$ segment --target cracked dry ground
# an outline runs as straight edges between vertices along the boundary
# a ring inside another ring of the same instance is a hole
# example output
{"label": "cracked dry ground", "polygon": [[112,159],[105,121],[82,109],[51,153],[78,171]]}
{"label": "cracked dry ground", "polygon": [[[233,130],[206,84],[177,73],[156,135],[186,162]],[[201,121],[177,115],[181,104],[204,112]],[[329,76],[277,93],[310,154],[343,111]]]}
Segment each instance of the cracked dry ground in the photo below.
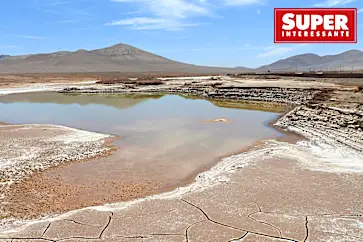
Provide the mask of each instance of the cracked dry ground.
{"label": "cracked dry ground", "polygon": [[24,229],[17,232],[0,234],[1,241],[106,241],[170,241],[174,242],[193,241],[363,241],[363,196],[361,183],[363,176],[359,173],[341,174],[313,171],[304,169],[294,161],[275,159],[262,161],[238,170],[232,174],[230,181],[215,186],[202,191],[188,193],[182,196],[168,199],[149,199],[130,205],[123,209],[112,206],[105,206],[100,209],[94,209],[90,208],[72,212],[54,219],[33,224]]}

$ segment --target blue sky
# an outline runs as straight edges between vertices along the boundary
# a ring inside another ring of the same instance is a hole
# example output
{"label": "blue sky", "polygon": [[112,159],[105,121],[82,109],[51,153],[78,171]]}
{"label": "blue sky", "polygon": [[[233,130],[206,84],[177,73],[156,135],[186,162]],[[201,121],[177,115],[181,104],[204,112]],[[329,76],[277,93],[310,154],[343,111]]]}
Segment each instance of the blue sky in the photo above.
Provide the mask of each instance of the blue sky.
{"label": "blue sky", "polygon": [[[363,49],[363,0],[306,0],[302,1],[280,0],[1,0],[0,54],[16,55],[34,53],[44,53],[65,50],[90,49],[101,48],[118,43],[125,43],[172,59],[189,63],[214,66],[226,66],[231,67],[238,66],[257,67],[292,55],[310,52],[322,55],[339,53],[351,49]],[[329,44],[289,45],[273,44],[273,7],[355,7],[359,9],[358,44]]]}

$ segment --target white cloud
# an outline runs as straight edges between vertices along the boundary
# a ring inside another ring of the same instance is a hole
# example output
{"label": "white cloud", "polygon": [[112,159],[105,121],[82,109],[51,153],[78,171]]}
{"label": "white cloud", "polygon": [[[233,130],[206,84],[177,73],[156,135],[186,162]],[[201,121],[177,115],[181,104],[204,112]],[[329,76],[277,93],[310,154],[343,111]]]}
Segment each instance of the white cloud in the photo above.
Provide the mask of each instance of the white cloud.
{"label": "white cloud", "polygon": [[130,18],[117,21],[113,21],[106,25],[137,25],[158,24],[165,23],[166,21],[165,19],[151,18],[142,17],[139,17],[135,18]]}
{"label": "white cloud", "polygon": [[72,2],[70,1],[45,1],[37,0],[35,1],[36,5],[41,6],[53,6],[62,5],[69,4]]}
{"label": "white cloud", "polygon": [[144,25],[138,26],[134,26],[133,29],[138,30],[168,30],[175,31],[184,29],[186,27],[193,27],[201,25],[199,24],[192,24],[176,22],[164,22],[166,23],[156,24]]}
{"label": "white cloud", "polygon": [[258,55],[259,57],[263,57],[280,56],[286,54],[296,49],[293,47],[276,47],[270,46],[265,48],[266,52],[263,53]]}
{"label": "white cloud", "polygon": [[65,24],[79,22],[82,20],[78,19],[70,19],[68,20],[60,20],[55,22],[55,23],[60,24]]}
{"label": "white cloud", "polygon": [[118,21],[114,21],[110,23],[106,24],[107,25],[121,25],[130,26],[132,29],[137,30],[162,30],[160,29],[169,30],[180,30],[186,27],[188,27],[197,26],[201,24],[196,24],[184,23],[171,19],[155,18],[140,17],[136,18],[132,18],[124,19]]}
{"label": "white cloud", "polygon": [[136,11],[132,11],[121,13],[121,15],[137,15],[143,13],[143,11],[142,10],[138,10]]}
{"label": "white cloud", "polygon": [[[189,27],[201,25],[201,23],[196,23],[195,19],[191,20],[191,18],[206,16],[209,17],[213,16],[212,10],[215,9],[218,4],[233,6],[238,5],[248,5],[260,3],[265,0],[213,0],[215,1],[207,0],[110,0],[110,1],[122,4],[133,4],[140,9],[135,13],[144,13],[144,16],[136,18],[127,18],[113,21],[105,25],[129,25],[132,29],[143,30],[147,29],[149,30],[153,29],[158,30],[164,29],[165,30],[181,30],[187,27]],[[256,11],[259,15],[260,10]]]}
{"label": "white cloud", "polygon": [[18,46],[12,45],[0,45],[0,49],[6,49],[11,48],[15,48]]}
{"label": "white cloud", "polygon": [[307,46],[307,44],[300,44],[296,45],[290,46],[273,45],[263,48],[265,52],[258,55],[258,57],[265,57],[278,56],[282,56],[288,53],[293,52],[300,49],[301,48]]}
{"label": "white cloud", "polygon": [[143,9],[147,9],[152,13],[158,16],[166,18],[184,18],[189,16],[198,15],[208,15],[209,11],[205,5],[206,1],[197,1],[175,0],[110,0],[114,2],[127,3],[137,3],[141,5]]}
{"label": "white cloud", "polygon": [[235,6],[236,5],[248,5],[259,4],[263,2],[260,0],[224,0],[224,3],[227,5]]}
{"label": "white cloud", "polygon": [[318,7],[333,7],[338,6],[345,5],[349,3],[356,1],[354,0],[326,0],[326,1],[319,3],[318,3],[313,6]]}
{"label": "white cloud", "polygon": [[114,2],[125,3],[135,3],[139,5],[140,9],[153,17],[125,18],[127,19],[116,20],[106,24],[107,25],[129,25],[132,29],[139,30],[181,30],[187,27],[197,26],[201,23],[189,23],[186,19],[196,16],[208,16],[210,13],[208,8],[208,4],[206,0],[110,0]]}
{"label": "white cloud", "polygon": [[362,8],[358,10],[358,13],[362,13],[363,12],[363,8]]}
{"label": "white cloud", "polygon": [[18,35],[17,37],[29,39],[35,39],[39,40],[40,39],[44,39],[44,37],[38,36],[24,35]]}
{"label": "white cloud", "polygon": [[83,9],[88,9],[86,8],[77,8],[71,4],[75,2],[76,1],[63,1],[43,0],[35,0],[35,4],[30,6],[31,7],[38,11],[41,11],[49,14],[58,15],[63,16],[61,17],[68,16],[68,17],[72,16],[76,17],[77,16],[91,16],[91,13],[88,12]]}

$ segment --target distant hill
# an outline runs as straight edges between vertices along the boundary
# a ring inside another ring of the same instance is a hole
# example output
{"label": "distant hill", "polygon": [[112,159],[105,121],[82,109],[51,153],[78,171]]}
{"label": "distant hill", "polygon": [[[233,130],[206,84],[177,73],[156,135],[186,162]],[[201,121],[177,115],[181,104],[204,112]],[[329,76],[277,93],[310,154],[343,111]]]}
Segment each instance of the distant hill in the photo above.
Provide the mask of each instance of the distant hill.
{"label": "distant hill", "polygon": [[73,52],[65,51],[43,54],[36,54],[17,56],[0,55],[0,73],[75,73],[90,72],[94,73],[101,72],[133,72],[194,73],[207,74],[216,73],[237,73],[259,71],[263,72],[268,71],[303,71],[314,70],[316,71],[341,70],[363,69],[363,52],[359,50],[351,50],[340,54],[334,55],[321,56],[311,53],[293,56],[255,69],[251,69],[239,66],[234,68],[211,67],[188,64],[172,60],[137,48],[126,44],[121,43],[113,46],[94,50],[85,50],[81,49]]}
{"label": "distant hill", "polygon": [[[200,66],[183,63],[171,60],[161,56],[124,44],[118,44],[113,46],[101,49],[91,50],[90,51],[82,49],[74,52],[65,51],[45,54],[38,54],[18,56],[13,56],[5,58],[0,58],[0,73],[59,73],[82,72],[174,72],[197,73],[220,73],[235,72],[234,68],[224,68]],[[245,71],[250,70],[247,68],[239,68],[238,71]]]}
{"label": "distant hill", "polygon": [[261,71],[271,70],[278,71],[293,71],[297,70],[301,71],[312,70],[321,70],[325,71],[332,70],[341,70],[363,69],[363,52],[359,50],[351,50],[340,54],[332,55],[320,56],[312,53],[293,56],[285,59],[280,60],[271,64],[263,66],[257,69]]}
{"label": "distant hill", "polygon": [[0,59],[1,59],[5,58],[10,56],[8,55],[0,55]]}

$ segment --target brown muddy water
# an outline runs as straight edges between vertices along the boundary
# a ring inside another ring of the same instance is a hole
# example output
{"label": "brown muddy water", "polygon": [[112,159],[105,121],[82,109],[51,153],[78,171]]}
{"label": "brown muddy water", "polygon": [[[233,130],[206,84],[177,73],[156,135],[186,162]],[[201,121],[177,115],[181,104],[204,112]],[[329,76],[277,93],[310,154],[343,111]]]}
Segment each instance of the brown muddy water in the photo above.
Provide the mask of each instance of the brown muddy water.
{"label": "brown muddy water", "polygon": [[[64,197],[70,196],[71,186],[77,186],[77,196],[60,202],[64,203],[80,203],[75,208],[88,205],[95,205],[107,202],[114,202],[176,187],[194,178],[196,174],[211,167],[223,157],[239,152],[259,140],[270,138],[277,138],[283,136],[278,131],[268,126],[268,122],[278,117],[278,113],[219,107],[207,100],[199,99],[188,99],[175,95],[68,95],[57,93],[46,92],[42,93],[13,94],[0,97],[0,120],[13,124],[29,123],[62,125],[90,131],[113,134],[122,137],[114,144],[120,148],[114,155],[81,163],[74,163],[59,169],[52,169],[42,174],[48,179],[54,179],[67,187]],[[204,122],[218,118],[228,119],[228,123]],[[122,193],[134,193],[138,195],[122,196]],[[53,185],[52,192],[60,193],[61,189],[56,190]],[[129,184],[132,188],[126,188]],[[89,202],[91,196],[93,202]]]}

